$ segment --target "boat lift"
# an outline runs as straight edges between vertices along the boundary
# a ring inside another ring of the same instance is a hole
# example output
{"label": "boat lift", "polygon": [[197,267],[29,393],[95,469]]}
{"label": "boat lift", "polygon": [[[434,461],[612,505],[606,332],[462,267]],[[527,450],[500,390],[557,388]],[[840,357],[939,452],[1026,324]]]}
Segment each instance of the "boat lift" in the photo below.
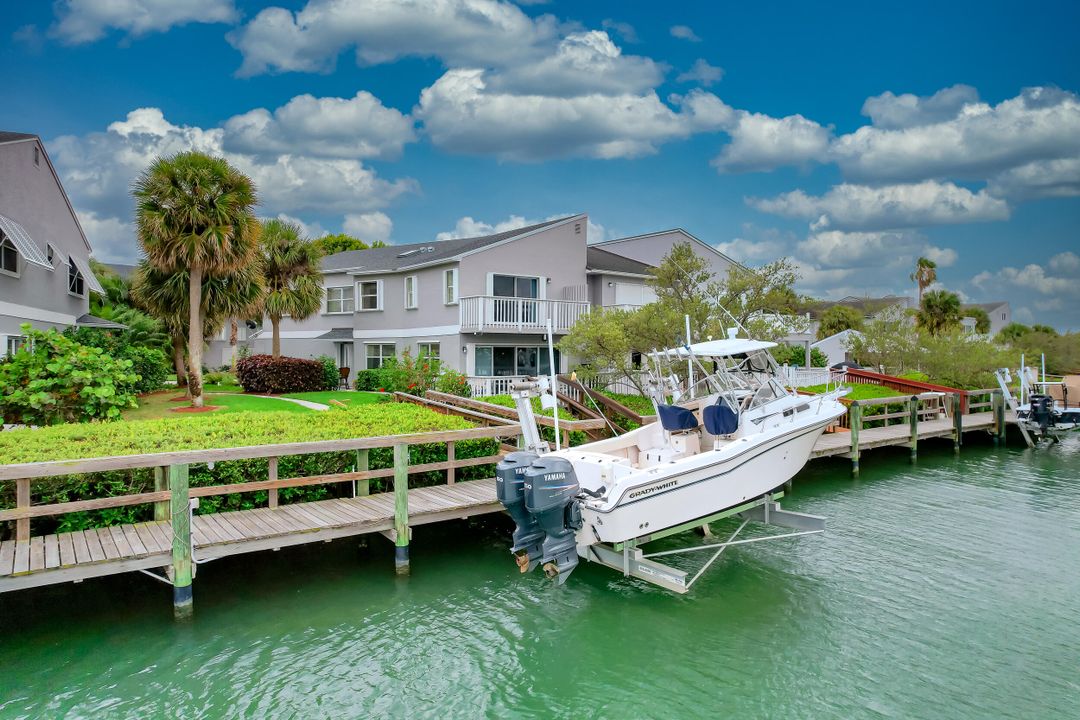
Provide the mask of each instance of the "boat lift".
{"label": "boat lift", "polygon": [[[625,577],[634,577],[679,594],[686,594],[693,585],[727,548],[731,546],[824,533],[826,518],[819,516],[783,510],[778,501],[785,493],[775,492],[728,510],[625,542],[613,544],[599,543],[579,547],[579,555],[622,573]],[[743,520],[726,541],[649,553],[644,553],[640,546],[646,543],[687,531],[730,516],[737,516]],[[706,551],[716,551],[690,578],[688,572],[658,562],[652,558]],[[751,522],[788,528],[794,531],[753,538],[736,539]]]}

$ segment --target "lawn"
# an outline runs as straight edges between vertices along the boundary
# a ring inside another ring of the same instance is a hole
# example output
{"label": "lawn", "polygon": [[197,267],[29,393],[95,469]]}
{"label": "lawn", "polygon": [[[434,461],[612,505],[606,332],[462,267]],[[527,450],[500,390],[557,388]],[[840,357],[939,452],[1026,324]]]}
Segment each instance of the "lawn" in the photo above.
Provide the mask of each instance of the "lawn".
{"label": "lawn", "polygon": [[[297,404],[270,397],[251,395],[240,395],[207,393],[204,397],[205,405],[221,407],[220,409],[206,414],[215,414],[245,412],[267,412],[310,413],[318,412]],[[184,394],[178,390],[172,389],[138,397],[139,407],[122,412],[122,419],[130,421],[164,418],[192,418],[204,413],[192,413],[172,412],[177,408],[187,407],[190,403],[185,400],[171,400]]]}
{"label": "lawn", "polygon": [[[844,384],[844,387],[851,389],[851,392],[844,397],[848,400],[864,400],[876,398],[888,397],[907,396],[899,391],[888,387],[868,384]],[[798,388],[802,391],[817,394],[822,393],[826,391],[826,385],[817,385]]]}
{"label": "lawn", "polygon": [[317,391],[313,392],[291,393],[281,396],[288,398],[298,399],[330,405],[330,400],[335,400],[344,404],[348,407],[359,405],[383,402],[389,400],[388,396],[378,393],[350,391]]}
{"label": "lawn", "polygon": [[655,412],[651,400],[644,396],[602,391],[603,394],[627,407],[640,415],[653,415]]}

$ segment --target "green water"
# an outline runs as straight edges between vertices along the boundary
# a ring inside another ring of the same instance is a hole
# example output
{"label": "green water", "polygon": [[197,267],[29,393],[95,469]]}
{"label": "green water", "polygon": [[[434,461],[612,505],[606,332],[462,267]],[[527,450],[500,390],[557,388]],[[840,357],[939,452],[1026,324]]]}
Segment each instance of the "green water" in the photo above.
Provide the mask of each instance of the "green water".
{"label": "green water", "polygon": [[686,596],[675,596],[596,566],[582,565],[562,589],[547,584],[539,573],[520,577],[508,554],[501,519],[416,529],[411,579],[394,579],[390,544],[378,537],[364,553],[353,540],[218,561],[202,566],[195,582],[196,619],[186,626],[171,622],[170,588],[137,574],[0,596],[0,717],[189,718],[511,717],[624,718],[1080,718],[1080,448],[1079,444],[1036,452],[968,445],[958,459],[947,448],[927,449],[914,467],[901,452],[875,451],[863,457],[863,478],[854,481],[843,461],[815,461],[798,479],[785,507],[830,516],[826,535],[733,547]]}

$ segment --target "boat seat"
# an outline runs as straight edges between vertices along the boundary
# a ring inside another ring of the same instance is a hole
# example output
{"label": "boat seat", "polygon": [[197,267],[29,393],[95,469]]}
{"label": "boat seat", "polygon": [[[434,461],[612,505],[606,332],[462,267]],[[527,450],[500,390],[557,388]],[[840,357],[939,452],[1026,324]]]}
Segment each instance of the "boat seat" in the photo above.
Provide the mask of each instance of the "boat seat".
{"label": "boat seat", "polygon": [[686,408],[678,406],[661,404],[657,406],[659,418],[662,426],[667,432],[678,432],[692,430],[698,427],[698,422],[692,411]]}
{"label": "boat seat", "polygon": [[737,431],[739,424],[739,418],[735,411],[721,398],[716,404],[705,407],[702,412],[702,420],[707,432],[713,435],[728,435]]}

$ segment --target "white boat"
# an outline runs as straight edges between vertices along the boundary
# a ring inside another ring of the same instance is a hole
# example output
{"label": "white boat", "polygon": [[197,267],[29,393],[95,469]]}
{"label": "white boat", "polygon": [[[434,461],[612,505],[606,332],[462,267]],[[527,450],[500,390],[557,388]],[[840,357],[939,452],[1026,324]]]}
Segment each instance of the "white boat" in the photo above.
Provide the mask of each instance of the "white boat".
{"label": "white boat", "polygon": [[[800,396],[780,383],[777,365],[767,350],[776,343],[732,338],[698,343],[653,354],[648,381],[659,421],[620,436],[547,453],[534,432],[525,431],[528,449],[508,456],[497,469],[500,497],[518,524],[513,548],[523,572],[542,562],[546,573],[563,581],[581,557],[613,565],[611,553],[624,552],[621,564],[628,571],[632,563],[640,576],[663,571],[642,562],[647,557],[635,549],[644,542],[743,508],[756,507],[778,524],[801,528],[818,524],[779,508],[772,496],[804,466],[821,433],[847,411],[839,401],[841,389],[817,396]],[[525,386],[514,389],[523,430],[534,422],[528,398],[536,388]],[[682,381],[669,371],[672,365],[687,370]]]}
{"label": "white boat", "polygon": [[[1008,369],[997,370],[998,381],[1008,404],[1015,411],[1019,428],[1026,438],[1034,437],[1039,440],[1059,441],[1067,435],[1080,429],[1080,376],[1065,376],[1055,380],[1048,380],[1044,369],[1041,381],[1034,368],[1025,366],[1022,361],[1018,373],[1019,401],[1012,396],[1010,387],[1012,377]],[[1073,396],[1070,402],[1070,388]]]}

